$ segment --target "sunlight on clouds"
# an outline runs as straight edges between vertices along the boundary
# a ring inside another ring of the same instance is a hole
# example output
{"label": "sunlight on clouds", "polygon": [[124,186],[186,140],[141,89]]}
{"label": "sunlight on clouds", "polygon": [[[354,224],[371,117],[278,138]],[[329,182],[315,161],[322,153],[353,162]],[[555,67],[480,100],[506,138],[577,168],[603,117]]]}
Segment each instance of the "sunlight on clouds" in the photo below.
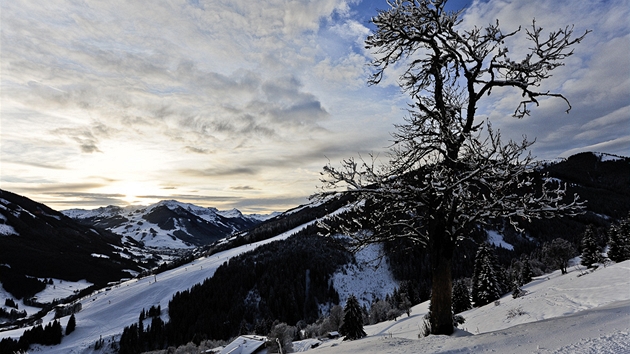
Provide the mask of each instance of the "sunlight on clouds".
{"label": "sunlight on clouds", "polygon": [[[1,3],[2,26],[0,132],[2,168],[0,175],[2,187],[61,208],[75,205],[96,206],[171,198],[256,210],[283,210],[294,206],[315,191],[322,166],[356,154],[382,153],[390,143],[393,124],[402,122],[408,100],[396,83],[402,67],[393,67],[379,87],[366,86],[371,56],[362,44],[369,31],[368,18],[388,5],[357,1],[318,0],[210,1],[88,1],[53,0],[42,3],[17,0]],[[517,139],[523,134],[540,139],[535,155],[546,159],[564,152],[600,147],[615,153],[630,151],[622,125],[628,121],[629,76],[619,74],[630,72],[628,16],[630,11],[623,1],[561,3],[554,1],[509,2],[476,0],[464,15],[464,24],[486,25],[498,18],[509,29],[530,25],[533,17],[548,31],[575,22],[575,33],[593,29],[571,59],[551,78],[548,88],[564,91],[575,107],[569,116],[563,115],[563,102],[545,101],[521,122],[509,118],[520,98],[496,91],[478,113],[481,117],[490,116],[505,136]],[[516,58],[526,43],[518,43],[511,54]]]}

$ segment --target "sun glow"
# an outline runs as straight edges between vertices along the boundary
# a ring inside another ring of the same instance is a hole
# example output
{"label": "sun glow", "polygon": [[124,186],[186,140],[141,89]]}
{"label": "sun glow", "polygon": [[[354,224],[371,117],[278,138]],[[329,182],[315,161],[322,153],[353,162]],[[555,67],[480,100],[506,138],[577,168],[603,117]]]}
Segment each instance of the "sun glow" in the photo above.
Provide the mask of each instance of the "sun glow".
{"label": "sun glow", "polygon": [[155,203],[164,198],[164,191],[158,187],[149,182],[128,181],[126,182],[121,182],[111,188],[117,192],[115,193],[121,195],[120,199],[129,205],[143,205]]}

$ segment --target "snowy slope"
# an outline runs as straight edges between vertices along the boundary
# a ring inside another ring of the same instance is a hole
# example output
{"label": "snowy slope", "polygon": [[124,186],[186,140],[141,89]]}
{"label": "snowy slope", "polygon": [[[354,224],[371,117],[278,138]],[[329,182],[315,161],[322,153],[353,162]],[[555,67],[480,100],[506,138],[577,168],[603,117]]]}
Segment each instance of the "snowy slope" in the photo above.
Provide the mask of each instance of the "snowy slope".
{"label": "snowy slope", "polygon": [[[419,339],[418,334],[429,303],[414,306],[410,317],[403,317],[396,321],[388,321],[364,328],[369,336],[358,341],[346,342],[336,340],[323,342],[313,353],[443,353],[497,352],[505,353],[630,353],[630,260],[598,269],[591,273],[585,273],[583,268],[571,267],[568,275],[561,275],[559,271],[539,277],[523,287],[528,294],[515,300],[509,295],[502,298],[498,307],[493,304],[461,313],[467,321],[454,336],[431,336]],[[76,314],[78,328],[58,346],[36,348],[48,353],[92,353],[89,348],[102,336],[106,341],[118,337],[124,327],[137,321],[140,309],[160,304],[165,318],[168,301],[176,291],[186,289],[212,275],[223,262],[258,245],[287,238],[305,225],[271,239],[226,251],[153,277],[132,280],[82,299],[83,310]],[[19,337],[24,329],[0,333],[0,337]],[[295,348],[305,350],[310,347],[312,340],[305,343],[296,343]],[[50,313],[44,320],[44,324],[53,319]],[[64,327],[69,318],[65,317],[61,321]],[[522,314],[510,318],[510,312]],[[347,285],[356,290],[358,284]]]}
{"label": "snowy slope", "polygon": [[[168,302],[176,292],[185,290],[213,275],[217,268],[232,257],[251,250],[255,247],[278,240],[285,239],[308,225],[308,223],[270,239],[221,252],[210,257],[197,259],[193,263],[153,276],[127,281],[81,299],[82,310],[75,314],[77,325],[76,330],[68,336],[64,337],[61,344],[53,347],[38,348],[47,353],[79,353],[92,352],[89,348],[101,337],[107,341],[113,337],[119,337],[125,327],[137,322],[141,309],[148,309],[154,305],[161,305],[163,312],[163,318],[167,319],[167,309]],[[0,339],[7,337],[18,338],[26,328],[9,331],[0,332]],[[44,325],[53,320],[53,315],[52,311],[43,320]],[[68,317],[64,317],[60,321],[65,328]]]}
{"label": "snowy slope", "polygon": [[141,242],[147,247],[179,249],[205,245],[228,236],[233,233],[249,228],[265,220],[269,216],[261,215],[246,216],[236,209],[225,211],[220,211],[215,208],[208,208],[172,200],[166,200],[147,206],[129,206],[125,207],[109,206],[92,210],[74,209],[62,211],[65,215],[84,223],[103,227],[122,236]]}
{"label": "snowy slope", "polygon": [[395,289],[399,285],[394,279],[388,263],[383,256],[383,246],[380,244],[371,244],[355,254],[356,263],[350,263],[332,275],[331,279],[335,289],[339,294],[343,307],[345,304],[345,300],[351,295],[356,295],[360,305],[369,307],[375,299],[383,299],[388,295],[393,293]]}
{"label": "snowy slope", "polygon": [[[630,260],[582,275],[582,271],[575,267],[566,275],[561,275],[559,271],[539,277],[523,287],[528,293],[523,297],[515,299],[508,295],[500,299],[500,305],[491,304],[462,313],[467,322],[452,336],[433,336],[418,338],[423,319],[428,310],[428,302],[413,307],[411,317],[403,317],[397,321],[388,321],[364,328],[369,336],[358,341],[344,342],[340,340],[323,342],[317,349],[312,350],[313,354],[388,353],[481,353],[485,352],[508,353],[630,353]],[[509,313],[522,313],[511,318]],[[295,345],[300,348],[311,346]]]}

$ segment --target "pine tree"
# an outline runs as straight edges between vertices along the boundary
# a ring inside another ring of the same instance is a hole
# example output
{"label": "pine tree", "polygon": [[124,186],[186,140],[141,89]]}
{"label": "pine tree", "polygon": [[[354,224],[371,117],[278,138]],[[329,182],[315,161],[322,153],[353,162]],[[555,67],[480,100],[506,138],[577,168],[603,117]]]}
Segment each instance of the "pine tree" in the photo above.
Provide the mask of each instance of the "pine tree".
{"label": "pine tree", "polygon": [[525,284],[529,283],[532,279],[533,275],[533,272],[529,259],[525,258],[522,265],[520,275],[520,280],[521,284]]}
{"label": "pine tree", "polygon": [[586,229],[582,238],[581,244],[582,250],[581,259],[582,257],[581,264],[589,268],[594,268],[593,264],[601,262],[601,255],[599,247],[596,242],[594,229],[592,225],[588,225]]}
{"label": "pine tree", "polygon": [[68,335],[74,331],[76,327],[76,320],[74,314],[72,314],[69,319],[66,327],[66,331],[65,334]]}
{"label": "pine tree", "polygon": [[456,314],[465,311],[472,308],[470,297],[470,292],[465,280],[459,279],[453,282],[453,301],[452,299],[453,313]]}
{"label": "pine tree", "polygon": [[367,335],[363,329],[363,317],[360,305],[359,305],[358,301],[354,295],[351,295],[348,299],[346,305],[344,309],[344,314],[343,323],[340,328],[340,333],[345,336],[345,340],[352,340],[361,338]]}
{"label": "pine tree", "polygon": [[476,255],[472,290],[472,299],[476,307],[485,305],[499,298],[500,297],[501,291],[496,272],[494,258],[490,247],[484,242],[479,248]]}
{"label": "pine tree", "polygon": [[626,218],[621,220],[620,224],[611,226],[608,232],[608,246],[609,244],[608,257],[615,262],[621,262],[630,259],[630,215]]}

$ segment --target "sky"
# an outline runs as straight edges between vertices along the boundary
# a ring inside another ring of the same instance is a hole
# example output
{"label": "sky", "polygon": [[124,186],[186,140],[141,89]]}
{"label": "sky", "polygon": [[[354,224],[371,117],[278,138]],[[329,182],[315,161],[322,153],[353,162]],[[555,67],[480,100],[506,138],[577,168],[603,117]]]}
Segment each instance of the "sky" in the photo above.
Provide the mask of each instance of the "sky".
{"label": "sky", "polygon": [[[395,124],[402,123],[408,99],[398,88],[394,70],[377,86],[366,85],[372,55],[362,44],[372,29],[369,19],[388,6],[384,0],[271,0],[249,1],[236,0],[104,1],[52,0],[44,2],[16,0],[0,2],[0,188],[40,201],[57,210],[131,204],[150,204],[166,198],[222,209],[237,208],[246,213],[280,212],[306,202],[309,195],[317,192],[323,165],[374,153],[384,160]],[[533,0],[529,1],[449,1],[447,7],[454,10],[463,8],[461,29],[487,25],[498,19],[505,32],[530,25],[533,18],[546,32],[574,24],[575,34],[593,30],[542,88],[565,94],[573,107],[568,115],[563,100],[542,100],[529,117],[520,120],[510,117],[520,96],[509,91],[496,90],[478,107],[479,120],[488,118],[505,139],[536,139],[531,153],[539,159],[555,159],[588,150],[630,156],[630,8],[624,0],[584,1]],[[523,30],[514,43],[515,57],[525,44]]]}

